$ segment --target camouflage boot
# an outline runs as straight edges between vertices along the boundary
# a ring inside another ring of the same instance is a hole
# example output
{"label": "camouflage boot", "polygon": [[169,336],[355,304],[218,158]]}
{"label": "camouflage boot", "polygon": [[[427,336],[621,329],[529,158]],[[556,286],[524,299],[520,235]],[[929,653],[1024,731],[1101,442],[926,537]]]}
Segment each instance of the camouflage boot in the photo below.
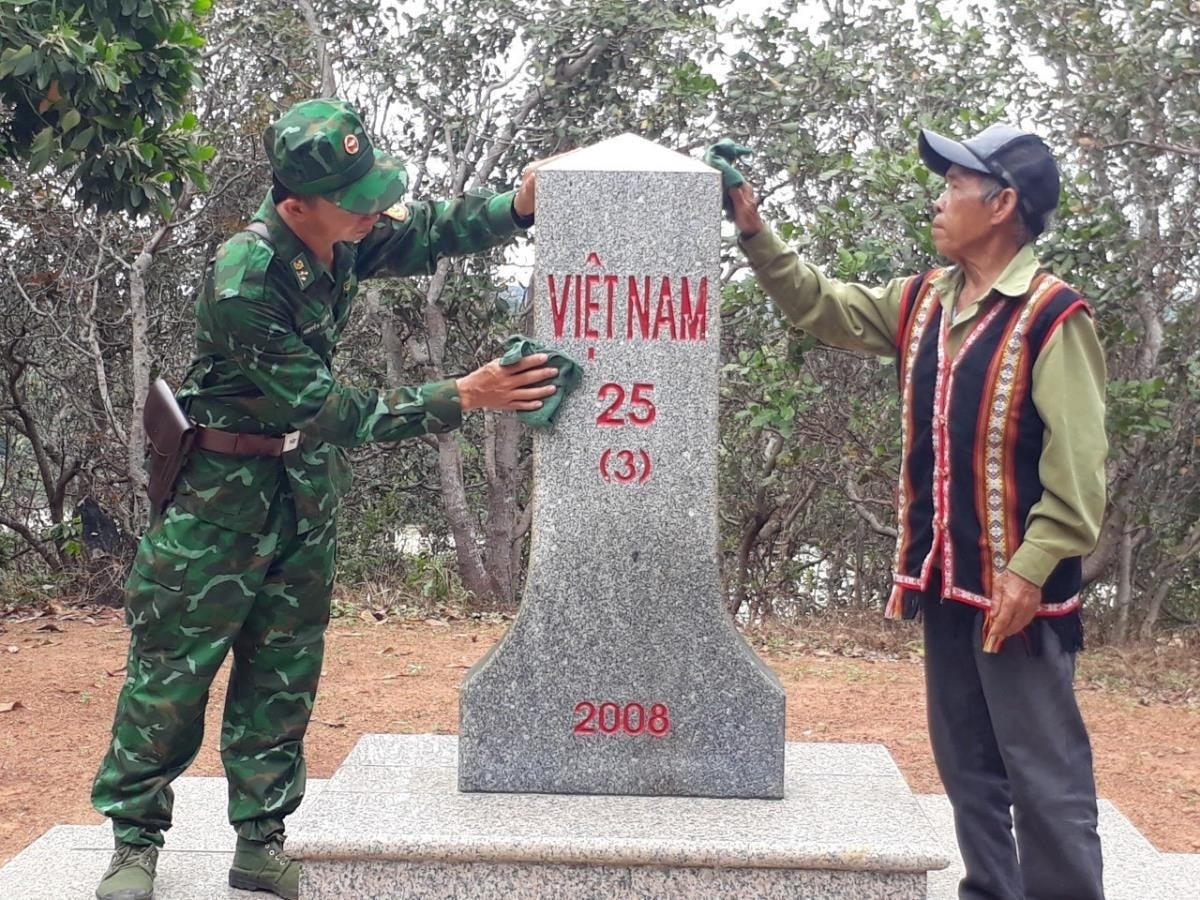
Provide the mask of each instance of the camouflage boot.
{"label": "camouflage boot", "polygon": [[229,873],[229,883],[232,887],[244,890],[267,891],[287,900],[298,900],[300,864],[290,860],[284,853],[282,839],[276,836],[264,843],[247,840],[239,835],[232,867]]}
{"label": "camouflage boot", "polygon": [[152,900],[158,850],[156,846],[118,843],[109,867],[96,891],[97,900]]}

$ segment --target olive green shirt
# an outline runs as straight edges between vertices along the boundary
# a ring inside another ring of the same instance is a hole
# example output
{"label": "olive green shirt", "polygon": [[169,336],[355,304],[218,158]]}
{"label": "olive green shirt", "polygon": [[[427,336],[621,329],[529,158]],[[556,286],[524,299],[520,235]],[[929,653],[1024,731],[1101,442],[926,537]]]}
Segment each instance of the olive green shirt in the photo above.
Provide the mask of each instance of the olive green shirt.
{"label": "olive green shirt", "polygon": [[194,451],[177,484],[175,502],[187,512],[233,530],[254,533],[262,527],[275,496],[285,488],[294,500],[300,534],[329,519],[351,480],[345,448],[454,429],[461,424],[461,403],[454,380],[390,389],[361,389],[335,378],[332,361],[362,279],[432,273],[442,257],[479,252],[502,243],[532,220],[517,221],[510,193],[495,195],[479,192],[450,201],[410,202],[384,216],[361,242],[334,244],[332,266],[323,265],[281,219],[269,194],[253,218],[267,226],[268,239],[244,230],[223,243],[207,272],[196,303],[196,355],[178,397],[192,419],[202,425],[229,431],[281,436],[298,430],[300,445],[280,458],[235,456],[203,451]]}
{"label": "olive green shirt", "polygon": [[[1040,587],[1061,559],[1090,553],[1098,538],[1106,501],[1105,358],[1090,315],[1070,315],[1042,347],[1032,371],[1032,400],[1046,428],[1038,470],[1044,494],[1029,512],[1024,540],[1011,558],[1008,568]],[[896,357],[895,341],[906,278],[893,279],[880,289],[833,280],[799,258],[769,228],[740,242],[762,288],[795,325],[834,347],[885,357]],[[953,266],[931,284],[951,325],[948,342],[951,359],[992,304],[1026,295],[1039,267],[1031,243],[1018,252],[984,297],[955,316],[954,307],[965,282],[962,271]]]}

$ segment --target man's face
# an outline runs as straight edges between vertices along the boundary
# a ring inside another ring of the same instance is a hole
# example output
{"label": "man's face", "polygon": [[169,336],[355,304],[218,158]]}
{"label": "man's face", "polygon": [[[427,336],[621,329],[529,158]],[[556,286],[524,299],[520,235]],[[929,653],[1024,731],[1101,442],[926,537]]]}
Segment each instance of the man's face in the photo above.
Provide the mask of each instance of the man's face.
{"label": "man's face", "polygon": [[330,201],[320,197],[311,197],[297,202],[312,237],[322,242],[327,241],[331,244],[341,242],[357,242],[365,238],[380,218],[380,213],[358,214],[346,211]]}
{"label": "man's face", "polygon": [[961,261],[963,251],[967,250],[989,235],[996,226],[997,198],[988,196],[989,189],[995,185],[994,180],[953,164],[947,171],[945,189],[933,204],[932,238],[936,248],[941,255],[953,261]]}

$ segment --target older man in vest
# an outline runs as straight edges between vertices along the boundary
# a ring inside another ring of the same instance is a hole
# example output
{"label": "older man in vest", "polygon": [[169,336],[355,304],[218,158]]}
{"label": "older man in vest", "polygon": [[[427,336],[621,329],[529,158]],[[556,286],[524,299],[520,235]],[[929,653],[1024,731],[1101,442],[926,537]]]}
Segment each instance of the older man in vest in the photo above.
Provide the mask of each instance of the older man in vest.
{"label": "older man in vest", "polygon": [[945,189],[933,205],[932,237],[948,265],[875,288],[833,281],[802,260],[763,225],[752,190],[724,160],[728,202],[746,255],[762,287],[796,326],[837,347],[896,359],[901,395],[903,464],[898,491],[898,543],[888,616],[923,617],[929,730],[935,761],[953,807],[958,841],[967,871],[958,895],[973,900],[1096,900],[1104,895],[1091,748],[1073,690],[1075,654],[1081,647],[1081,557],[1095,545],[1105,504],[1104,357],[1087,304],[1075,289],[1039,267],[1033,246],[1058,202],[1060,173],[1049,149],[1036,135],[995,124],[963,143],[923,130],[918,145],[924,164],[945,178]]}

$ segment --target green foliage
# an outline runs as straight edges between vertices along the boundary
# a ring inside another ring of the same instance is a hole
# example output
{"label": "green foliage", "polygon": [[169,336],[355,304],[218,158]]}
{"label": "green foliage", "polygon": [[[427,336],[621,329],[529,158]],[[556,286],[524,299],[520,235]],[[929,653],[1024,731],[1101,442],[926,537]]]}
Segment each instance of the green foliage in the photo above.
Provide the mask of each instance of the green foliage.
{"label": "green foliage", "polygon": [[[209,9],[212,0],[8,0],[0,10],[0,102],[9,112],[0,116],[0,164],[26,160],[31,174],[50,167],[69,176],[80,204],[103,211],[164,212],[180,197],[189,180],[204,189],[203,165],[215,151],[201,141],[197,118],[185,110],[188,93],[197,83],[202,40],[191,19]],[[11,187],[11,169],[0,187]]]}
{"label": "green foliage", "polygon": [[1113,379],[1108,382],[1108,430],[1116,439],[1117,449],[1125,447],[1130,439],[1136,437],[1150,439],[1164,437],[1172,428],[1172,422],[1169,417],[1172,405],[1162,376],[1148,379]]}
{"label": "green foliage", "polygon": [[[782,239],[830,276],[876,285],[936,264],[927,222],[941,183],[916,157],[918,127],[964,137],[1001,118],[1034,128],[1049,138],[1066,175],[1059,215],[1038,249],[1045,264],[1084,291],[1108,351],[1112,534],[1133,534],[1133,622],[1200,620],[1200,344],[1195,272],[1199,270],[1200,101],[1196,11],[1187,0],[1131,4],[1104,0],[1015,0],[981,9],[930,2],[782,3],[767,13],[737,18],[730,2],[590,0],[447,0],[433,4],[314,0],[339,92],[362,109],[381,142],[409,162],[416,197],[448,197],[490,164],[481,186],[506,190],[529,160],[629,131],[692,154],[723,135],[755,149],[744,170]],[[129,421],[128,265],[148,239],[144,217],[98,216],[108,249],[80,233],[73,204],[46,204],[47,193],[70,193],[102,209],[146,212],[179,194],[218,145],[213,184],[150,273],[152,367],[178,378],[191,347],[190,291],[218,242],[240,227],[265,187],[266,173],[252,146],[266,123],[294,100],[320,92],[318,37],[287,0],[218,5],[180,0],[0,0],[0,187],[15,180],[0,219],[0,239],[29,298],[0,292],[0,343],[34,362],[18,372],[26,410],[51,448],[39,465],[29,441],[12,439],[0,510],[33,528],[38,548],[47,508],[62,520],[80,486],[57,492],[56,477],[82,459],[78,479],[113,509],[128,509],[127,453],[101,401],[96,371],[105,370],[116,419]],[[729,241],[721,306],[723,377],[720,413],[721,545],[730,604],[753,616],[882,604],[889,584],[899,446],[892,363],[830,350],[791,329],[745,271],[743,254]],[[462,471],[464,547],[487,546],[483,572],[519,586],[525,543],[515,531],[528,496],[529,441],[496,419],[471,416],[455,439],[453,467],[422,442],[356,451],[356,485],[341,516],[341,582],[364,590],[381,581],[409,602],[453,603],[466,593],[451,572],[446,472]],[[340,376],[362,387],[415,382],[471,368],[494,355],[506,332],[526,329],[526,301],[499,254],[454,262],[439,277],[372,284],[356,308],[337,363]],[[26,541],[0,532],[0,560],[30,575],[59,561],[72,538],[65,524],[48,561]],[[1114,617],[1115,553],[1102,546],[1093,566],[1103,588],[1089,604],[1102,631]],[[397,553],[393,534],[408,523],[434,544],[418,558]],[[195,22],[204,13],[206,37],[220,50],[201,57]],[[36,184],[15,174],[25,159],[44,172]],[[203,124],[187,114],[189,87],[193,93]]]}
{"label": "green foliage", "polygon": [[51,526],[46,533],[46,537],[55,543],[66,556],[77,559],[83,553],[82,532],[82,523],[79,515]]}
{"label": "green foliage", "polygon": [[802,415],[810,409],[814,400],[824,392],[824,387],[816,382],[810,373],[795,371],[800,351],[781,355],[768,346],[738,351],[737,360],[726,365],[724,371],[731,384],[735,379],[750,399],[734,415],[735,420],[743,420],[753,429],[769,429],[785,439],[792,439],[798,414]]}

